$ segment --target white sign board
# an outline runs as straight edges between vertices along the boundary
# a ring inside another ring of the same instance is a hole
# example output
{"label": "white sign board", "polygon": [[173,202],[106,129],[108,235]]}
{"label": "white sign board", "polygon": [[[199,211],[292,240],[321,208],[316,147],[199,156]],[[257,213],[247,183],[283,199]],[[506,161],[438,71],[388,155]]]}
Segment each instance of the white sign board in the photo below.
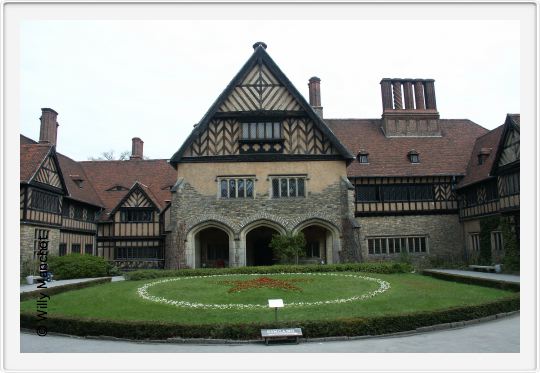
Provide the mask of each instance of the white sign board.
{"label": "white sign board", "polygon": [[268,306],[271,308],[283,308],[284,306],[283,300],[281,299],[269,299],[268,302]]}

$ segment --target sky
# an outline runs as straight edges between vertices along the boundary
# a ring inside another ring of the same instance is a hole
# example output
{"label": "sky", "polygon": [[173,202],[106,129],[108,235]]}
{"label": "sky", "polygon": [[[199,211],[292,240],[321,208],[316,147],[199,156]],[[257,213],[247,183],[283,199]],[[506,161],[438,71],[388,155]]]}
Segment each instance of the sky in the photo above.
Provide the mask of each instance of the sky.
{"label": "sky", "polygon": [[20,51],[21,95],[20,99],[21,133],[38,140],[41,108],[52,108],[58,112],[58,151],[80,162],[112,149],[117,154],[131,149],[131,138],[140,137],[144,142],[144,155],[153,158],[170,158],[253,52],[252,43],[263,40],[268,46],[267,51],[304,97],[308,97],[307,83],[310,77],[317,76],[321,79],[321,95],[325,118],[380,118],[382,111],[380,84],[381,78],[434,78],[438,112],[445,119],[469,119],[491,130],[504,122],[506,113],[520,113],[520,30],[518,21],[395,21],[351,20],[347,21],[301,20],[207,21],[203,20],[113,21],[56,20],[52,21],[25,21],[21,27]]}

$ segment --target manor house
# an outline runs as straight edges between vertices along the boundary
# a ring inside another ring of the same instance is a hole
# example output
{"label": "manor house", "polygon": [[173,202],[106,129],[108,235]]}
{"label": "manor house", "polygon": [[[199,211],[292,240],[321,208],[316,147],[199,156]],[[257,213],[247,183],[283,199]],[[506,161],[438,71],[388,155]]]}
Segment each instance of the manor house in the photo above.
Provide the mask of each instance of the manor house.
{"label": "manor house", "polygon": [[505,242],[504,226],[519,245],[519,114],[509,114],[502,126],[490,131],[467,119],[441,119],[436,104],[434,79],[381,79],[382,116],[374,119],[332,119],[324,118],[319,77],[309,79],[307,101],[269,55],[263,42],[257,42],[251,56],[169,160],[147,160],[143,154],[143,140],[133,137],[131,159],[122,161],[76,161],[56,152],[57,112],[42,108],[40,138],[38,142],[21,135],[21,260],[31,260],[36,253],[37,237],[46,232],[54,254],[80,253],[103,256],[125,269],[271,265],[278,261],[269,245],[272,235],[302,232],[307,241],[304,263],[330,263],[395,259],[406,255],[416,259],[431,257],[475,261],[482,255],[496,261],[504,258]]}

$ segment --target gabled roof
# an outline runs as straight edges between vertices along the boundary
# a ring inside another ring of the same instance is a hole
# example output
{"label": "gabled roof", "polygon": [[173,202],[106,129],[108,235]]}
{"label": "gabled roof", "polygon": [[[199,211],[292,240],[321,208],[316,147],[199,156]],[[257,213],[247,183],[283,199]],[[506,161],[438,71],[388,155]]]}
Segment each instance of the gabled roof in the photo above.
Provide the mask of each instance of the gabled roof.
{"label": "gabled roof", "polygon": [[111,210],[110,215],[114,214],[128,199],[135,191],[140,191],[151,203],[154,207],[161,211],[160,203],[147,186],[143,184],[138,181],[137,180],[125,195],[115,207]]}
{"label": "gabled roof", "polygon": [[505,122],[501,127],[503,127],[502,133],[500,137],[499,142],[497,145],[496,152],[493,163],[490,170],[490,174],[495,174],[496,168],[498,167],[499,161],[506,137],[509,131],[513,129],[520,133],[520,114],[507,114]]}
{"label": "gabled roof", "polygon": [[[136,181],[146,186],[145,192],[161,211],[166,205],[167,201],[171,200],[171,192],[168,187],[174,185],[177,178],[177,174],[173,167],[164,159],[158,160],[137,160],[115,161],[83,161],[79,163],[86,175],[92,183],[95,190],[103,204],[108,214],[129,194],[133,187]],[[110,191],[109,189],[115,185],[132,186],[129,191]],[[107,218],[106,214],[101,215]]]}
{"label": "gabled roof", "polygon": [[[29,183],[32,179],[48,156],[52,155],[56,162],[61,182],[66,192],[68,198],[100,207],[102,203],[93,188],[80,165],[75,161],[55,151],[55,147],[49,144],[41,144],[23,135],[20,135],[20,150],[21,154],[20,163],[20,173],[21,183]],[[69,175],[78,175],[84,180],[80,188]]]}
{"label": "gabled roof", "polygon": [[[356,155],[362,150],[368,153],[368,164],[360,164],[356,159],[346,168],[349,177],[375,176],[379,177],[390,176],[425,176],[448,175],[464,175],[470,157],[470,153],[476,138],[486,133],[486,129],[467,119],[440,119],[439,123],[442,133],[442,137],[386,137],[381,129],[382,119],[325,119],[329,126],[337,136],[348,148],[350,152]],[[418,153],[420,162],[414,164],[409,161],[407,155],[412,149]]]}
{"label": "gabled roof", "polygon": [[[503,124],[493,130],[478,138],[475,143],[468,163],[466,176],[462,179],[458,185],[458,189],[491,178],[491,170],[495,160],[498,144],[500,143],[501,135],[503,131]],[[484,161],[482,164],[478,164],[478,154],[484,149],[491,149],[489,156]]]}
{"label": "gabled roof", "polygon": [[233,91],[236,85],[240,84],[246,76],[256,64],[264,64],[280,83],[283,84],[288,91],[297,101],[310,119],[314,122],[315,126],[327,136],[332,144],[343,158],[350,160],[355,158],[339,140],[325,123],[293,85],[290,81],[268,54],[263,43],[259,42],[252,55],[220,95],[203,117],[199,123],[192,131],[190,135],[177,152],[171,158],[170,162],[174,165],[182,161],[182,156],[188,147],[196,140],[199,135],[207,129],[211,119],[218,111],[220,107]]}

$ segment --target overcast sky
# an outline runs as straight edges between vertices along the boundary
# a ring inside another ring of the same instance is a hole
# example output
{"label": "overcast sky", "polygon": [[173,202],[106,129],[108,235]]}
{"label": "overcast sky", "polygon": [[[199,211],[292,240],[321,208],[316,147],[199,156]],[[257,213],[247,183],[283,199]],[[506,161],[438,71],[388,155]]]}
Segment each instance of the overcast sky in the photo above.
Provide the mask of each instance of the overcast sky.
{"label": "overcast sky", "polygon": [[519,22],[496,21],[257,21],[25,21],[21,31],[21,133],[37,140],[39,136],[39,119],[42,107],[51,107],[59,113],[58,151],[77,160],[84,160],[108,150],[118,153],[131,149],[131,137],[143,138],[145,155],[154,158],[170,158],[211,105],[253,52],[252,43],[261,40],[268,44],[267,51],[300,92],[307,98],[307,79],[315,75],[321,78],[321,94],[325,118],[380,118],[382,111],[379,82],[383,78],[435,78],[437,105],[442,118],[467,118],[489,129],[502,125],[507,113],[520,113],[519,68]]}

